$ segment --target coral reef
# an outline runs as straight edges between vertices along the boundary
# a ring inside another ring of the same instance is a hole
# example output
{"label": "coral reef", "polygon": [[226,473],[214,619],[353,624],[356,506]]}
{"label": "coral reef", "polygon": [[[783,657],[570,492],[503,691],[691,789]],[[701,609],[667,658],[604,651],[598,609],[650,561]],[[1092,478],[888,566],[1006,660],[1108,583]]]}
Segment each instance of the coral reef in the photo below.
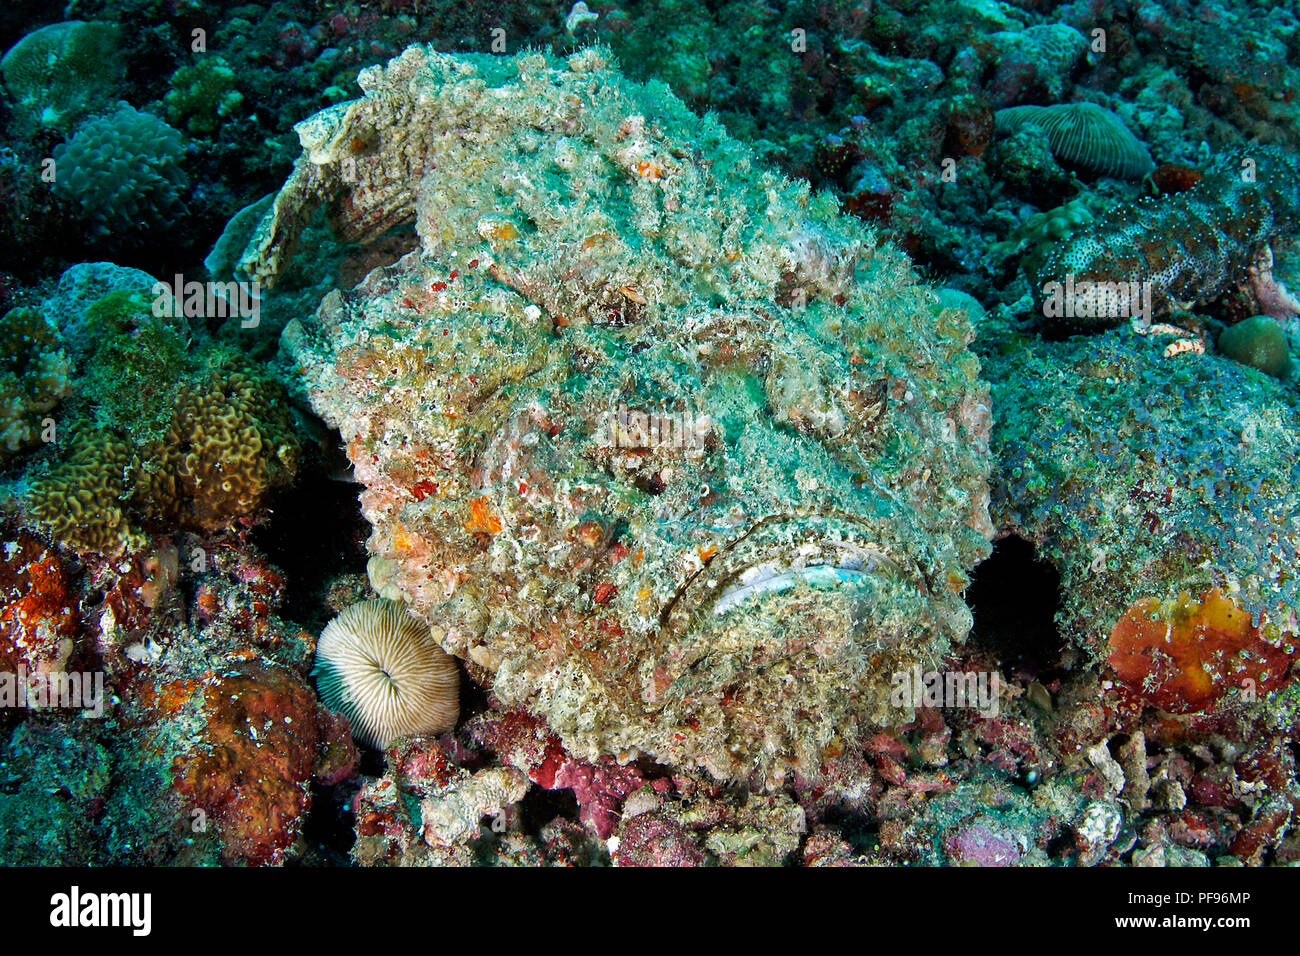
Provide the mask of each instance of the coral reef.
{"label": "coral reef", "polygon": [[299,447],[282,400],[283,390],[272,378],[238,358],[217,353],[200,375],[181,383],[176,390],[174,414],[164,439],[147,452],[142,467],[141,493],[157,513],[177,521],[180,526],[213,533],[262,508],[272,490],[290,484],[297,467]]}
{"label": "coral reef", "polygon": [[127,246],[145,240],[151,230],[163,231],[182,215],[187,181],[182,164],[184,145],[180,133],[159,119],[123,104],[113,113],[85,122],[68,142],[54,150],[58,188],[77,203],[94,239],[109,245]]}
{"label": "coral reef", "polygon": [[213,533],[258,513],[273,490],[290,482],[296,469],[298,447],[274,381],[232,359],[222,359],[204,375],[176,385],[172,415],[162,438],[139,447],[113,429],[77,429],[66,453],[47,472],[36,475],[24,497],[25,511],[38,527],[74,549],[111,555],[136,549],[143,543],[142,530],[159,524]]}
{"label": "coral reef", "polygon": [[[150,530],[183,528],[210,534],[249,522],[264,510],[273,492],[292,483],[301,450],[279,383],[252,363],[205,338],[195,345],[186,320],[154,316],[152,292],[145,294],[136,283],[142,273],[83,265],[67,271],[47,309],[68,331],[74,351],[83,350],[88,373],[82,378],[79,398],[51,429],[50,456],[33,463],[22,484],[12,489],[33,526],[75,550],[111,555],[137,550]],[[50,343],[47,362],[68,360]],[[27,391],[29,403],[44,394],[32,382]],[[87,305],[83,298],[111,289]]]}
{"label": "coral reef", "polygon": [[[502,703],[536,708],[577,757],[649,754],[660,760],[773,783],[795,767],[814,772],[823,750],[855,727],[906,719],[889,701],[889,674],[938,657],[970,627],[961,595],[968,568],[986,552],[985,439],[990,419],[962,311],[941,308],[896,254],[799,186],[751,169],[747,151],[659,88],[624,83],[596,50],[574,55],[565,68],[540,56],[454,58],[417,47],[361,78],[369,96],[331,109],[299,125],[305,152],[248,248],[247,270],[267,282],[286,266],[293,240],[315,204],[325,201],[342,236],[362,241],[414,216],[423,249],[369,276],[353,293],[329,295],[315,321],[290,323],[283,340],[304,374],[314,408],[342,432],[373,524],[371,578],[380,594],[404,599],[443,634],[443,647],[488,669]],[[619,417],[619,404],[645,417],[646,426]]]}
{"label": "coral reef", "polygon": [[50,24],[28,34],[7,51],[0,63],[0,73],[16,109],[32,124],[66,130],[78,120],[110,104],[117,96],[125,71],[120,54],[120,31],[116,25],[106,22],[86,22],[76,20]]}
{"label": "coral reef", "polygon": [[102,811],[111,776],[112,758],[108,749],[92,737],[76,732],[66,725],[28,720],[5,734],[0,749],[5,785],[0,794],[0,862],[7,866],[79,866],[87,863],[87,852],[96,842],[97,819]]}
{"label": "coral reef", "polygon": [[[1231,0],[873,0],[851,3],[662,0],[458,3],[447,0],[71,0],[64,6],[11,0],[0,15],[0,130],[0,525],[0,863],[73,865],[1276,866],[1300,864],[1296,451],[1300,264],[1295,247],[1300,26],[1295,5]],[[464,676],[451,718],[413,736],[375,735],[322,703],[310,673],[330,648],[314,635],[377,590]],[[251,325],[207,304],[179,310],[153,278],[241,280],[272,279]],[[77,675],[103,677],[100,714],[41,692]],[[898,670],[917,681],[947,677],[895,701]]]}
{"label": "coral reef", "polygon": [[128,476],[138,468],[138,459],[128,443],[107,432],[78,433],[72,440],[56,466],[33,481],[23,500],[27,518],[37,528],[70,548],[112,555],[141,547],[145,540],[129,519],[131,491]]}
{"label": "coral reef", "polygon": [[24,671],[31,677],[60,672],[84,649],[80,647],[80,617],[78,603],[72,588],[72,576],[62,560],[39,540],[26,533],[6,528],[6,545],[0,567],[0,671],[15,677]]}
{"label": "coral reef", "polygon": [[13,453],[37,443],[40,439],[43,418],[72,390],[72,364],[57,329],[48,317],[33,308],[19,307],[9,310],[0,320],[0,455]]}

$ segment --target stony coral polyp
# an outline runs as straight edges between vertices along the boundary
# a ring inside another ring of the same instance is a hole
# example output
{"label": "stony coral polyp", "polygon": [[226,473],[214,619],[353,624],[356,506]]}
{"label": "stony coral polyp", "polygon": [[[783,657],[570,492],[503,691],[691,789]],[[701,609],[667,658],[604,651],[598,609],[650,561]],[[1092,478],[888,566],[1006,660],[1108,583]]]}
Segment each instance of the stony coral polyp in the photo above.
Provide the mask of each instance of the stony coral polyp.
{"label": "stony coral polyp", "polygon": [[428,627],[398,602],[378,599],[351,605],[325,627],[318,642],[314,674],[322,701],[331,709],[347,715],[355,740],[382,750],[401,737],[445,732],[455,726],[458,716],[459,671],[455,660],[442,649]]}

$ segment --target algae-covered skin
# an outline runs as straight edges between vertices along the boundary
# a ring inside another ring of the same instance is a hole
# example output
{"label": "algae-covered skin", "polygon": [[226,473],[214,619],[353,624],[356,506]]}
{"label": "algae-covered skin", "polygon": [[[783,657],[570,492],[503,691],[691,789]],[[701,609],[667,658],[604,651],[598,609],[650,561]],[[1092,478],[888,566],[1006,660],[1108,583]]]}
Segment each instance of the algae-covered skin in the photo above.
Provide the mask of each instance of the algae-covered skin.
{"label": "algae-covered skin", "polygon": [[[1156,326],[1146,336],[1126,327],[1089,338],[1055,343],[1021,335],[990,342],[984,366],[994,388],[996,473],[992,513],[1000,530],[1030,539],[1061,574],[1059,623],[1065,636],[1093,660],[1107,656],[1123,677],[1134,668],[1133,653],[1148,661],[1136,670],[1144,693],[1166,709],[1209,704],[1234,691],[1271,689],[1286,679],[1287,660],[1295,660],[1300,584],[1295,572],[1300,544],[1300,412],[1292,390],[1264,373],[1203,350],[1203,344],[1171,326]],[[1186,623],[1200,649],[1178,647]]]}
{"label": "algae-covered skin", "polygon": [[343,236],[363,241],[414,217],[422,247],[348,291],[331,293],[314,318],[290,323],[283,337],[316,411],[343,434],[371,525],[371,582],[386,596],[408,600],[452,652],[477,664],[499,701],[541,714],[576,756],[640,756],[772,785],[792,769],[808,774],[862,729],[911,717],[890,703],[891,674],[938,661],[968,631],[967,571],[988,552],[988,404],[964,311],[945,308],[911,273],[905,257],[806,187],[752,166],[750,153],[710,120],[693,116],[661,85],[626,82],[596,49],[557,62],[541,55],[452,57],[414,46],[385,67],[362,71],[364,99],[327,110],[298,126],[306,152],[248,248],[245,269],[271,282],[313,206],[324,202]]}

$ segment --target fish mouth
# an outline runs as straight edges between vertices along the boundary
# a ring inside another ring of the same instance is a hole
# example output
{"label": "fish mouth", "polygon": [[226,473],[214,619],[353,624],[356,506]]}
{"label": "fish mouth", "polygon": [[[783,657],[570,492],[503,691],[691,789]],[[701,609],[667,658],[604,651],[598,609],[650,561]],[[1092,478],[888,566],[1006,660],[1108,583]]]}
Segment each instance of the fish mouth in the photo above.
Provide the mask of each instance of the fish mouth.
{"label": "fish mouth", "polygon": [[778,557],[749,566],[737,574],[710,602],[706,611],[716,617],[740,611],[744,606],[768,594],[779,594],[801,585],[817,590],[827,590],[846,585],[866,584],[872,574],[883,569],[886,558],[881,552],[864,550],[837,542],[830,548],[806,545],[787,558]]}
{"label": "fish mouth", "polygon": [[[750,613],[769,603],[801,598],[817,606],[849,605],[858,602],[871,603],[880,585],[903,583],[928,591],[928,585],[917,563],[885,538],[881,523],[869,524],[851,515],[821,514],[794,516],[772,516],[753,525],[714,556],[682,585],[661,613],[653,665],[646,676],[641,693],[645,704],[662,705],[670,686],[716,649],[703,635],[720,627],[743,628]],[[806,624],[802,620],[789,621],[791,632]],[[857,611],[847,617],[862,617]]]}

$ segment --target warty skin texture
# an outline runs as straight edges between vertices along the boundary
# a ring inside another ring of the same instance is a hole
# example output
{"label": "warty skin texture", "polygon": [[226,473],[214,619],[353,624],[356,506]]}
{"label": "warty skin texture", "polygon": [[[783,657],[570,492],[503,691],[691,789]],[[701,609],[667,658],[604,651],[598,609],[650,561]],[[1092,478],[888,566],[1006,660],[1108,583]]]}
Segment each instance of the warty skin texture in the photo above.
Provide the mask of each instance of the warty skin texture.
{"label": "warty skin texture", "polygon": [[[344,237],[364,239],[413,217],[422,247],[325,301],[314,319],[290,324],[283,338],[315,410],[339,430],[364,489],[373,585],[386,596],[406,600],[507,706],[523,706],[545,718],[575,756],[638,756],[771,786],[793,770],[808,776],[862,730],[912,717],[889,703],[892,673],[938,662],[971,624],[962,596],[969,569],[988,552],[988,403],[964,311],[944,308],[912,275],[905,257],[802,185],[753,168],[747,150],[659,88],[625,82],[596,49],[557,64],[538,55],[450,57],[417,47],[362,76],[366,99],[331,109],[299,126],[306,152],[246,252],[245,269],[267,281],[285,266],[295,232],[321,202]],[[687,424],[686,438],[623,421],[619,408]]]}

